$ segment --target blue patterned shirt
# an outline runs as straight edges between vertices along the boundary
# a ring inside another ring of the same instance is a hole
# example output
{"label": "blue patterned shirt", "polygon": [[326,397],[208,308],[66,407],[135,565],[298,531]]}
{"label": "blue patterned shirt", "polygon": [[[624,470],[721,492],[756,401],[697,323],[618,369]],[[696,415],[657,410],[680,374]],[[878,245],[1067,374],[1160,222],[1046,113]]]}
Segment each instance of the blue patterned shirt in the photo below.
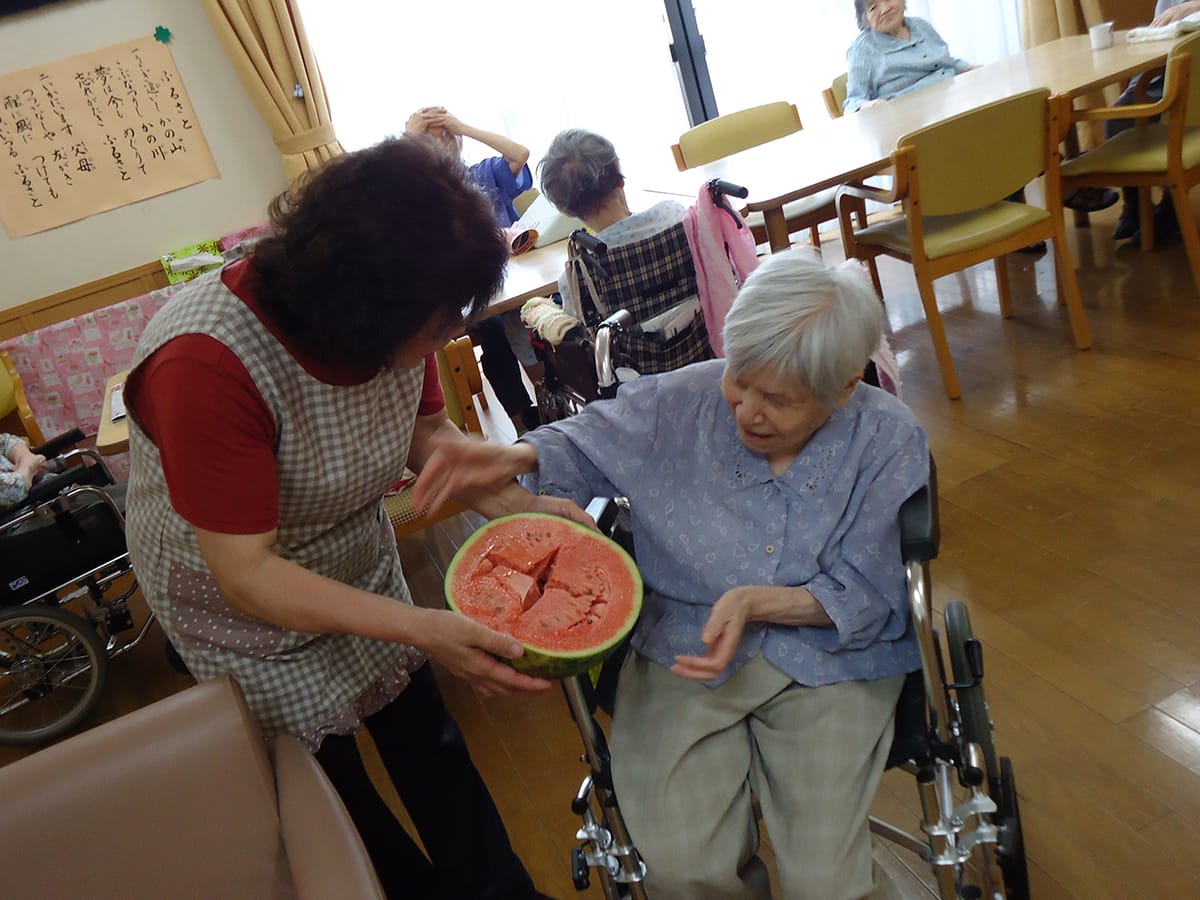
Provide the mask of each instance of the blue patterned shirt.
{"label": "blue patterned shirt", "polygon": [[868,29],[859,33],[847,52],[847,94],[844,104],[845,111],[855,111],[867,102],[879,99],[889,99],[921,88],[963,72],[971,65],[963,60],[952,57],[945,42],[928,22],[912,15],[905,18],[910,34],[907,40]]}
{"label": "blue patterned shirt", "polygon": [[928,478],[927,438],[906,406],[890,394],[862,384],[807,443],[784,475],[774,475],[766,459],[743,446],[720,388],[725,361],[713,360],[623,384],[615,400],[591,402],[579,415],[532,431],[522,438],[538,450],[538,471],[524,479],[528,489],[587,502],[594,496],[627,496],[631,501],[634,548],[649,595],[632,643],[641,654],[668,668],[679,654],[703,654],[700,633],[715,602],[733,587],[761,585],[807,587],[829,615],[836,627],[792,626],[750,622],[732,664],[714,683],[719,685],[760,652],[801,685],[817,686],[849,680],[874,680],[919,669],[919,658],[910,620],[898,535],[898,509]]}

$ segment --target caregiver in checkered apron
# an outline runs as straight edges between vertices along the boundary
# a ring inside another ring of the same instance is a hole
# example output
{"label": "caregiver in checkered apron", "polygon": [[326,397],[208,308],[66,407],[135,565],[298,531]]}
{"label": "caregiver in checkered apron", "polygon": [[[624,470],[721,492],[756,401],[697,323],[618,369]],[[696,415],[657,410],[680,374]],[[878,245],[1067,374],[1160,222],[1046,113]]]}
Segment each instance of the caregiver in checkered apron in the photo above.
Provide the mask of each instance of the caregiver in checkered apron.
{"label": "caregiver in checkered apron", "polygon": [[[461,164],[424,142],[404,137],[336,158],[271,204],[272,231],[249,255],[193,282],[153,317],[141,340],[126,390],[133,453],[128,503],[128,542],[144,593],[171,642],[197,679],[233,674],[266,735],[289,732],[307,743],[339,792],[366,844],[387,894],[409,898],[540,898],[513,850],[499,816],[425,662],[431,657],[485,695],[542,691],[549,683],[517,673],[494,658],[519,656],[521,644],[452,612],[413,606],[381,498],[408,466],[419,471],[439,430],[449,427],[432,354],[484,308],[500,286],[508,251],[485,198],[465,183]],[[361,724],[368,728],[429,856],[427,860],[373,789],[353,740]],[[461,499],[487,517],[533,508],[585,519],[576,506],[544,497],[531,502],[516,486],[465,492]]]}

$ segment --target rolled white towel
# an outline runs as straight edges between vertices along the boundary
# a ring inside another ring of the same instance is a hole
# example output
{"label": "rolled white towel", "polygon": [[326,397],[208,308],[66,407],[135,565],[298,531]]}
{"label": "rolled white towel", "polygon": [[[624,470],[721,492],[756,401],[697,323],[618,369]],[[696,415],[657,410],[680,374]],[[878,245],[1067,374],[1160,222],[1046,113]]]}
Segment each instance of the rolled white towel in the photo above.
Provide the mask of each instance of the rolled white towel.
{"label": "rolled white towel", "polygon": [[554,347],[558,346],[570,330],[580,324],[575,318],[564,312],[558,304],[548,298],[539,297],[528,300],[521,308],[521,321]]}

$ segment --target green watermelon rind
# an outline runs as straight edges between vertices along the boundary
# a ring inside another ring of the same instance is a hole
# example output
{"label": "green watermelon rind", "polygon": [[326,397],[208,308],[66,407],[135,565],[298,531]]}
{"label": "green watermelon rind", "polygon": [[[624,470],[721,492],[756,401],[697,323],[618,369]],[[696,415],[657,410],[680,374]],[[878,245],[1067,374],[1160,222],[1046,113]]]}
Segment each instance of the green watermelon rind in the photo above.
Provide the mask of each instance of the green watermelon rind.
{"label": "green watermelon rind", "polygon": [[603,661],[626,639],[636,623],[642,608],[644,589],[642,578],[635,562],[621,546],[604,535],[579,523],[554,515],[530,512],[498,517],[483,524],[460,546],[447,568],[444,581],[444,593],[448,608],[461,613],[454,601],[451,586],[459,565],[470,553],[473,546],[488,535],[497,525],[512,520],[549,519],[560,525],[566,525],[600,542],[628,567],[634,587],[634,595],[630,613],[625,622],[611,639],[603,644],[586,650],[569,652],[550,649],[523,642],[525,651],[521,657],[501,660],[518,671],[536,677],[551,679],[569,678],[585,673]]}

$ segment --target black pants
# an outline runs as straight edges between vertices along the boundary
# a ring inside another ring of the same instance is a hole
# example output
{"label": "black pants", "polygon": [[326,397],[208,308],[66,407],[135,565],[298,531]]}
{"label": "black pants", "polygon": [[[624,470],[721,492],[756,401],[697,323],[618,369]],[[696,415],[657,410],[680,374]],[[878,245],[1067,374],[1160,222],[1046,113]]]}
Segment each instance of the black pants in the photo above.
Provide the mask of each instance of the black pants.
{"label": "black pants", "polygon": [[530,878],[511,847],[503,824],[487,789],[470,758],[463,736],[443,703],[429,664],[412,675],[412,683],[398,698],[363,722],[376,743],[391,779],[429,855],[427,860],[371,784],[352,735],[326,736],[316,757],[341,797],[361,835],[388,898],[411,900],[520,900],[537,896]]}
{"label": "black pants", "polygon": [[504,409],[510,417],[519,415],[533,405],[522,379],[521,366],[509,343],[501,316],[495,316],[472,325],[469,331],[472,340],[482,348],[481,363],[483,372]]}

